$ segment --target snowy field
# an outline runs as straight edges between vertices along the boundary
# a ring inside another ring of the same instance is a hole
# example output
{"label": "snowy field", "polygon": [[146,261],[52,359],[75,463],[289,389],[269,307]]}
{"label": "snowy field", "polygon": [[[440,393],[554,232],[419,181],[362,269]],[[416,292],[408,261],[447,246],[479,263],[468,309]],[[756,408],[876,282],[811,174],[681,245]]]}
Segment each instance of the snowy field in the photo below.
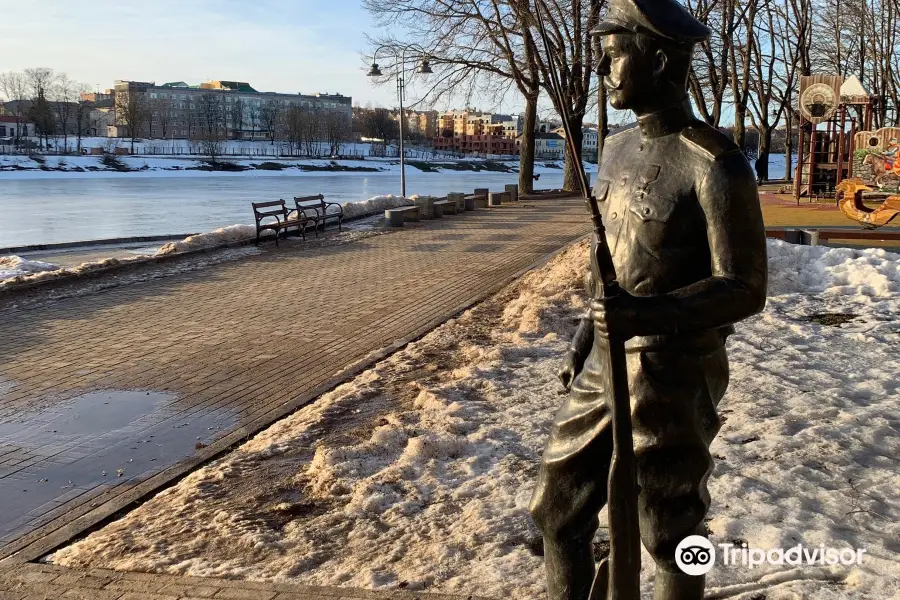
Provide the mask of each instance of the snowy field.
{"label": "snowy field", "polygon": [[[540,537],[526,512],[540,456],[555,410],[562,401],[554,374],[585,301],[579,289],[588,254],[582,242],[505,290],[262,433],[228,455],[195,472],[119,520],[49,558],[62,565],[390,589],[426,589],[432,592],[463,592],[498,598],[541,598],[544,591]],[[746,542],[752,547],[832,546],[867,550],[861,567],[759,567],[753,570],[718,565],[708,576],[708,598],[787,600],[862,598],[885,600],[900,597],[900,433],[900,256],[883,251],[794,246],[771,240],[769,303],[764,313],[740,325],[729,343],[733,381],[720,409],[724,425],[712,448],[717,461],[710,485],[713,501],[708,522],[713,544]],[[643,593],[649,594],[654,567],[644,553]]]}

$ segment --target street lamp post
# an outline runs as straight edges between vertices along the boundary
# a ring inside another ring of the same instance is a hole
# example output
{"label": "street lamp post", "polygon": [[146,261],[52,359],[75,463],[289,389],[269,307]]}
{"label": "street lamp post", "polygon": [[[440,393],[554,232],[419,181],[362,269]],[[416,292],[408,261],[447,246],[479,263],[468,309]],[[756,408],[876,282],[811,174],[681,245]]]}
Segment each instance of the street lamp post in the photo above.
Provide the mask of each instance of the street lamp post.
{"label": "street lamp post", "polygon": [[[420,53],[422,57],[416,70],[417,73],[425,75],[432,73],[428,55],[420,46],[404,46],[399,56],[395,47],[389,47],[394,51],[397,91],[399,103],[399,153],[401,172],[401,196],[406,198],[405,161],[404,136],[404,119],[405,77],[406,53],[407,49],[411,49]],[[376,49],[373,55],[373,62],[368,77],[378,77],[383,75],[376,61],[378,52],[389,46],[382,45]]]}

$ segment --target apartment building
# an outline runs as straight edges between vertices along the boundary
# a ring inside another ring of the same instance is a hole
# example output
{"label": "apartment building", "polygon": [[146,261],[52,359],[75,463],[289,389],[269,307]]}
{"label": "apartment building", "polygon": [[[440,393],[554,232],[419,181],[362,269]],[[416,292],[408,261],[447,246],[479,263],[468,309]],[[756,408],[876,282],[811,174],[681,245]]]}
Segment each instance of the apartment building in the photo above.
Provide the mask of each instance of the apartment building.
{"label": "apartment building", "polygon": [[115,125],[111,129],[118,135],[130,135],[128,128],[127,108],[132,97],[137,97],[141,102],[143,116],[138,125],[138,136],[190,138],[197,130],[201,121],[201,106],[211,97],[217,101],[228,136],[234,139],[265,139],[270,136],[275,116],[293,106],[323,111],[335,111],[343,115],[350,123],[353,98],[339,94],[292,94],[258,91],[246,82],[218,80],[191,86],[183,81],[171,82],[158,85],[154,82],[116,81],[114,88],[116,111]]}
{"label": "apartment building", "polygon": [[[420,111],[408,110],[404,111],[406,115],[405,126],[407,135],[420,135],[428,139],[435,138],[438,134],[438,111]],[[390,114],[395,121],[399,121],[399,111],[395,111]]]}
{"label": "apartment building", "polygon": [[115,93],[115,89],[107,89],[103,92],[88,92],[80,94],[80,100],[84,102],[90,102],[95,104],[110,103],[114,100]]}
{"label": "apartment building", "polygon": [[439,128],[438,135],[445,138],[461,136],[497,136],[514,140],[522,131],[524,121],[521,116],[515,117],[508,115],[486,113],[472,109],[453,110],[442,113],[439,117]]}
{"label": "apartment building", "polygon": [[518,154],[518,145],[516,139],[510,139],[501,135],[477,134],[473,135],[461,135],[449,137],[439,136],[433,139],[434,150],[448,152],[489,154],[510,156]]}

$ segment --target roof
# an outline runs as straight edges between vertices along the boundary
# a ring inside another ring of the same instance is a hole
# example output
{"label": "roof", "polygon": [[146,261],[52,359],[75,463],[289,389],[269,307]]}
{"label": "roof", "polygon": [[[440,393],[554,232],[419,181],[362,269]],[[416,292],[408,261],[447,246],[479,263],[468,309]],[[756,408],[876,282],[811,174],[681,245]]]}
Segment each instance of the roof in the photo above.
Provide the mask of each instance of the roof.
{"label": "roof", "polygon": [[565,139],[557,133],[552,133],[535,132],[535,139],[537,140],[544,139],[549,140],[551,139],[556,140]]}
{"label": "roof", "polygon": [[870,95],[865,89],[858,78],[854,75],[849,76],[840,87],[840,96],[868,96]]}
{"label": "roof", "polygon": [[256,90],[246,82],[228,81],[221,80],[217,82],[225,89],[248,93],[257,93],[257,90]]}
{"label": "roof", "polygon": [[185,88],[189,87],[187,83],[182,81],[176,82],[169,82],[165,83],[160,87],[173,88]]}
{"label": "roof", "polygon": [[0,122],[5,123],[31,123],[31,121],[27,119],[23,118],[18,119],[14,116],[6,115],[0,115]]}

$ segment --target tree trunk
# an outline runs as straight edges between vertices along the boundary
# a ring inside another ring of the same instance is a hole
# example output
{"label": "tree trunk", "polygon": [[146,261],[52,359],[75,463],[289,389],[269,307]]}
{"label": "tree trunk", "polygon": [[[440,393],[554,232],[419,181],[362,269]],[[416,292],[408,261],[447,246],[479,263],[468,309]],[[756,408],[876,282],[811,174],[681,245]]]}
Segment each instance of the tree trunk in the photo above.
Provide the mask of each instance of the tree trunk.
{"label": "tree trunk", "polygon": [[609,133],[608,120],[607,93],[605,86],[600,84],[598,94],[598,135],[597,150],[598,174],[603,151],[605,140]]}
{"label": "tree trunk", "polygon": [[745,152],[746,136],[746,129],[745,125],[746,119],[746,106],[742,106],[739,104],[735,104],[735,113],[733,129],[733,140],[738,146],[741,152]]}
{"label": "tree trunk", "polygon": [[760,182],[768,181],[769,177],[768,169],[769,167],[769,156],[771,148],[772,132],[771,126],[766,126],[759,134],[758,148],[756,164],[756,171]]}
{"label": "tree trunk", "polygon": [[793,144],[792,135],[793,135],[792,130],[793,125],[792,120],[792,115],[789,108],[786,112],[786,126],[785,124],[786,135],[784,144],[785,154],[785,166],[784,179],[788,181],[792,181],[792,167],[791,169]]}
{"label": "tree trunk", "polygon": [[535,132],[537,112],[537,105],[538,97],[536,93],[535,95],[526,97],[526,107],[520,151],[519,188],[521,194],[533,193],[534,187],[535,140]]}
{"label": "tree trunk", "polygon": [[581,191],[581,184],[579,175],[577,169],[582,169],[581,159],[583,136],[583,118],[580,116],[568,118],[573,144],[577,152],[577,156],[572,156],[570,149],[570,144],[567,139],[565,146],[565,164],[563,189],[567,191]]}

